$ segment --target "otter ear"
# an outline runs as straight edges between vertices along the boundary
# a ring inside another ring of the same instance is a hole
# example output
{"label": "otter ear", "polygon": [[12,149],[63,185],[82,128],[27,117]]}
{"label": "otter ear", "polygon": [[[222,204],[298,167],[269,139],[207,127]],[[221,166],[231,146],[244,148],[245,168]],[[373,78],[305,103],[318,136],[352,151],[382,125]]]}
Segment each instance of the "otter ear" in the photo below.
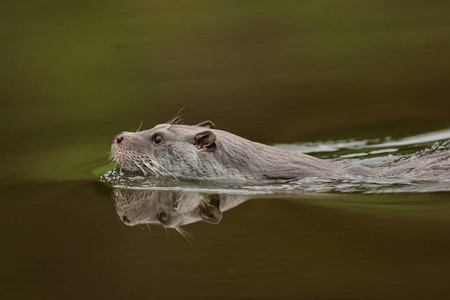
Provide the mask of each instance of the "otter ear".
{"label": "otter ear", "polygon": [[200,216],[204,222],[211,224],[218,224],[221,220],[223,215],[219,208],[220,200],[216,201],[210,200],[211,201],[205,200],[199,205],[200,215]]}
{"label": "otter ear", "polygon": [[209,151],[213,151],[215,149],[216,145],[215,143],[216,139],[216,135],[211,131],[204,131],[195,135],[194,140],[194,144],[197,148],[202,149],[204,149]]}
{"label": "otter ear", "polygon": [[197,126],[204,127],[212,129],[216,128],[215,127],[215,126],[213,122],[209,120],[202,122],[198,124],[197,125]]}

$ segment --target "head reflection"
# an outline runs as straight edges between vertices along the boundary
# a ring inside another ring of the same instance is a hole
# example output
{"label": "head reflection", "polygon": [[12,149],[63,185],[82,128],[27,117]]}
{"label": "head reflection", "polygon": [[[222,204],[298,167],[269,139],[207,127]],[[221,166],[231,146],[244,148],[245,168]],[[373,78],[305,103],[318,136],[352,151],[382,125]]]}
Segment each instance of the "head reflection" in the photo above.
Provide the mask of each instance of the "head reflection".
{"label": "head reflection", "polygon": [[133,226],[139,224],[154,224],[162,226],[166,228],[177,228],[180,226],[202,221],[211,224],[217,224],[222,220],[223,212],[236,206],[248,200],[249,196],[235,195],[213,194],[195,192],[158,190],[121,189],[115,188],[113,193],[116,204],[116,209],[120,218],[126,225]]}

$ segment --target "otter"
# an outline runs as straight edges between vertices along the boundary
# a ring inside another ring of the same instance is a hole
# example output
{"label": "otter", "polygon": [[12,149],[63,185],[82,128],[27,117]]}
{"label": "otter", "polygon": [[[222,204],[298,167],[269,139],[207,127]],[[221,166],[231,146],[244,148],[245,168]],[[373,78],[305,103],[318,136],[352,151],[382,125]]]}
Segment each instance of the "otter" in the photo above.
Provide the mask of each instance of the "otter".
{"label": "otter", "polygon": [[330,162],[304,154],[251,141],[228,132],[216,129],[214,123],[209,120],[195,125],[160,124],[151,129],[135,132],[122,132],[114,138],[111,148],[111,158],[123,169],[134,172],[140,172],[158,177],[170,177],[183,180],[194,180],[218,182],[226,184],[280,184],[294,182],[309,177],[329,179],[351,176],[370,176],[376,174],[375,170],[361,166],[346,166]]}

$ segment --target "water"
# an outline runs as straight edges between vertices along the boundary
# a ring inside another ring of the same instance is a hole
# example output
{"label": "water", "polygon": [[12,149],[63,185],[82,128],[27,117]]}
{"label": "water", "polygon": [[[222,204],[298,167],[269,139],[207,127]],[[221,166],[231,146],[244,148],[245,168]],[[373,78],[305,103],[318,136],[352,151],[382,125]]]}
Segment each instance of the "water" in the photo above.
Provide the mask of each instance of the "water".
{"label": "water", "polygon": [[[380,167],[448,152],[450,120],[450,39],[449,1],[341,1],[269,1],[243,2],[193,1],[186,3],[167,1],[110,1],[81,2],[25,1],[0,1],[0,167],[1,209],[0,228],[0,299],[208,298],[373,299],[449,299],[448,282],[450,275],[450,196],[447,181],[402,177],[364,181],[321,182],[313,179],[293,185],[236,187],[157,181],[122,175],[120,182],[98,178],[111,169],[108,158],[110,143],[118,132],[149,128],[169,120],[182,108],[183,122],[192,125],[210,119],[217,127],[259,142],[306,153],[340,163]],[[162,219],[168,228],[159,225]]]}

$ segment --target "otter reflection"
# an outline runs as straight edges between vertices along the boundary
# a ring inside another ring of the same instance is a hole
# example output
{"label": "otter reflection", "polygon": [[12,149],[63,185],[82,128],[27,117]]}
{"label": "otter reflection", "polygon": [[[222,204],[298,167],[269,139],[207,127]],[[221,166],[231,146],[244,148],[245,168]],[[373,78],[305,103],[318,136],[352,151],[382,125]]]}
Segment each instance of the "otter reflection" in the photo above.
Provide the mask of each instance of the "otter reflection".
{"label": "otter reflection", "polygon": [[174,191],[160,190],[147,190],[123,189],[115,188],[113,194],[116,204],[116,209],[120,218],[126,225],[133,226],[137,224],[155,224],[160,225],[166,228],[177,228],[181,226],[201,221],[212,224],[217,224],[221,221],[223,212],[241,204],[251,198],[249,196],[199,193],[199,192]]}

